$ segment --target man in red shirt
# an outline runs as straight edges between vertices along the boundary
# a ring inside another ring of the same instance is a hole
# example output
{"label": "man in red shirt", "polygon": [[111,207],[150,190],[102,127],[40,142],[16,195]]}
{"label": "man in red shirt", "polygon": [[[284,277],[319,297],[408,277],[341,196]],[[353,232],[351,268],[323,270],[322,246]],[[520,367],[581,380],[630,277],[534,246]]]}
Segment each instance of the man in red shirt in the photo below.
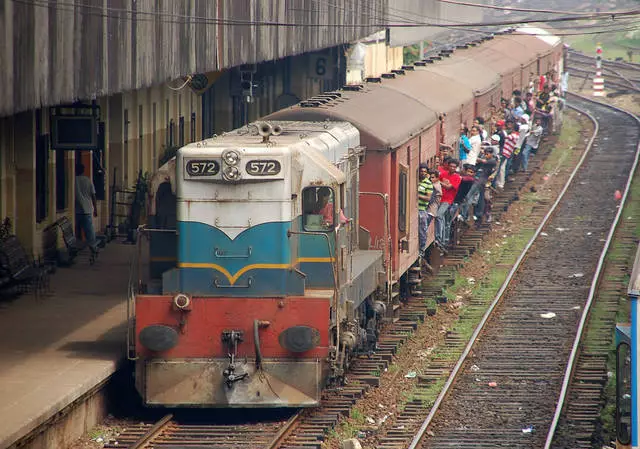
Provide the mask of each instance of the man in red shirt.
{"label": "man in red shirt", "polygon": [[451,207],[457,194],[461,181],[461,177],[456,171],[458,167],[459,163],[456,159],[446,159],[440,169],[440,179],[442,190],[442,196],[440,205],[438,209],[436,223],[436,242],[442,249],[448,245],[451,231],[451,226],[452,216],[456,209]]}

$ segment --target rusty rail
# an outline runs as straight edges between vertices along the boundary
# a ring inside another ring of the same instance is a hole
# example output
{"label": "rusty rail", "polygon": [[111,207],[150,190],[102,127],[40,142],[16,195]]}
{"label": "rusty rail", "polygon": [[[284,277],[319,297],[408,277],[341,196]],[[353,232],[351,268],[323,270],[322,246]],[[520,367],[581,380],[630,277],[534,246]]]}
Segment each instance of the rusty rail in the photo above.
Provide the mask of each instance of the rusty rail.
{"label": "rusty rail", "polygon": [[299,422],[303,411],[299,411],[299,412],[292,416],[276,434],[272,439],[265,447],[265,449],[277,449],[280,445],[291,433]]}
{"label": "rusty rail", "polygon": [[127,449],[140,449],[144,448],[158,436],[171,422],[173,418],[173,414],[167,414],[160,420],[155,424],[136,442]]}

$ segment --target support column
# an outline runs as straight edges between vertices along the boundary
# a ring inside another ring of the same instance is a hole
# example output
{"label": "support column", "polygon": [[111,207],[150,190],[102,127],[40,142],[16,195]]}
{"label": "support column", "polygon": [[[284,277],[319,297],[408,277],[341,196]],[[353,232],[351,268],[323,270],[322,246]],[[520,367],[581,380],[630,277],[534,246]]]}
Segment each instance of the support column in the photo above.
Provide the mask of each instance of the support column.
{"label": "support column", "polygon": [[16,174],[16,205],[15,232],[21,242],[28,251],[33,251],[36,219],[35,188],[35,127],[34,112],[30,111],[15,115],[15,132],[14,143]]}

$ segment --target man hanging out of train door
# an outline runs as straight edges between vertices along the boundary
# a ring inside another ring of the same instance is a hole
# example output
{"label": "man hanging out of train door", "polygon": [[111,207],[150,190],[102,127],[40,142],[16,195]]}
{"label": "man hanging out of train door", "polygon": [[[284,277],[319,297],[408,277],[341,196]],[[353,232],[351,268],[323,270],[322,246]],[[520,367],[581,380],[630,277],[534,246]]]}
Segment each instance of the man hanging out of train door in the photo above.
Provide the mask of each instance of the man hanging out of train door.
{"label": "man hanging out of train door", "polygon": [[419,226],[419,230],[418,234],[419,238],[419,247],[420,255],[423,256],[426,249],[429,222],[428,215],[428,207],[433,191],[433,185],[429,175],[428,167],[426,163],[421,163],[419,169],[419,176],[420,182],[418,186],[418,204]]}
{"label": "man hanging out of train door", "polygon": [[440,205],[437,216],[436,225],[436,243],[444,250],[448,244],[451,232],[451,224],[453,212],[451,208],[461,182],[461,177],[456,171],[459,164],[458,160],[454,159],[447,159],[442,167],[440,167],[440,180],[442,188],[442,196]]}

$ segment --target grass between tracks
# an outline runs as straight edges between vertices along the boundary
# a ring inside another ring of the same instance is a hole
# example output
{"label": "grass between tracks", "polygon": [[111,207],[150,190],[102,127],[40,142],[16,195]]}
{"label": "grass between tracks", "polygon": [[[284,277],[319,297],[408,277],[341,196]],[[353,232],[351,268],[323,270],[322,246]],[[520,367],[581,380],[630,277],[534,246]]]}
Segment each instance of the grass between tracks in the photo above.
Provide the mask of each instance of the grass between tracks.
{"label": "grass between tracks", "polygon": [[[636,245],[623,240],[624,237],[640,238],[640,211],[640,181],[636,172],[621,218],[613,240],[605,259],[605,265],[601,283],[605,282],[619,285],[619,293],[616,323],[628,323],[630,318],[629,311],[630,306],[626,294],[631,272],[634,262]],[[612,336],[608,354],[607,369],[610,374],[604,391],[605,403],[600,415],[601,432],[600,437],[604,443],[615,440],[616,374],[616,362],[615,329],[612,329]],[[602,292],[598,292],[592,307],[584,340],[584,350],[587,351],[593,347],[601,345],[601,337],[592,323],[598,323],[604,316],[609,315],[607,309],[598,298]],[[628,268],[623,273],[618,267],[622,266]]]}
{"label": "grass between tracks", "polygon": [[[559,191],[557,184],[562,185],[583,152],[572,150],[584,147],[581,141],[581,129],[584,124],[574,113],[566,113],[562,131],[553,149],[546,159],[541,170],[534,178],[535,191],[520,192],[520,201],[513,204],[505,216],[502,223],[495,223],[492,234],[488,234],[480,249],[467,260],[464,267],[456,273],[454,284],[442,293],[448,297],[447,303],[440,306],[458,314],[458,319],[441,332],[454,332],[463,341],[468,341],[488,305],[492,301],[518,256],[535,231],[541,218],[540,208],[546,211]],[[323,447],[339,447],[339,441],[378,432],[378,426],[367,419],[367,411],[378,404],[367,404],[366,399],[357,404],[352,410],[349,418],[344,420],[327,434],[328,438]],[[419,399],[425,407],[431,407],[446,382],[446,376],[442,376],[430,385],[419,385],[415,382],[396,397],[396,411],[401,411],[406,403]],[[464,347],[452,348],[442,344],[433,346],[434,341],[425,341],[420,347],[433,349],[421,364],[423,369],[428,369],[433,362],[456,362]],[[395,363],[389,366],[388,371],[393,379],[410,369]],[[405,344],[400,349],[395,360],[406,360],[410,345]],[[437,316],[428,319],[423,325],[439,327],[442,322]],[[425,299],[427,307],[436,307],[434,299]]]}

